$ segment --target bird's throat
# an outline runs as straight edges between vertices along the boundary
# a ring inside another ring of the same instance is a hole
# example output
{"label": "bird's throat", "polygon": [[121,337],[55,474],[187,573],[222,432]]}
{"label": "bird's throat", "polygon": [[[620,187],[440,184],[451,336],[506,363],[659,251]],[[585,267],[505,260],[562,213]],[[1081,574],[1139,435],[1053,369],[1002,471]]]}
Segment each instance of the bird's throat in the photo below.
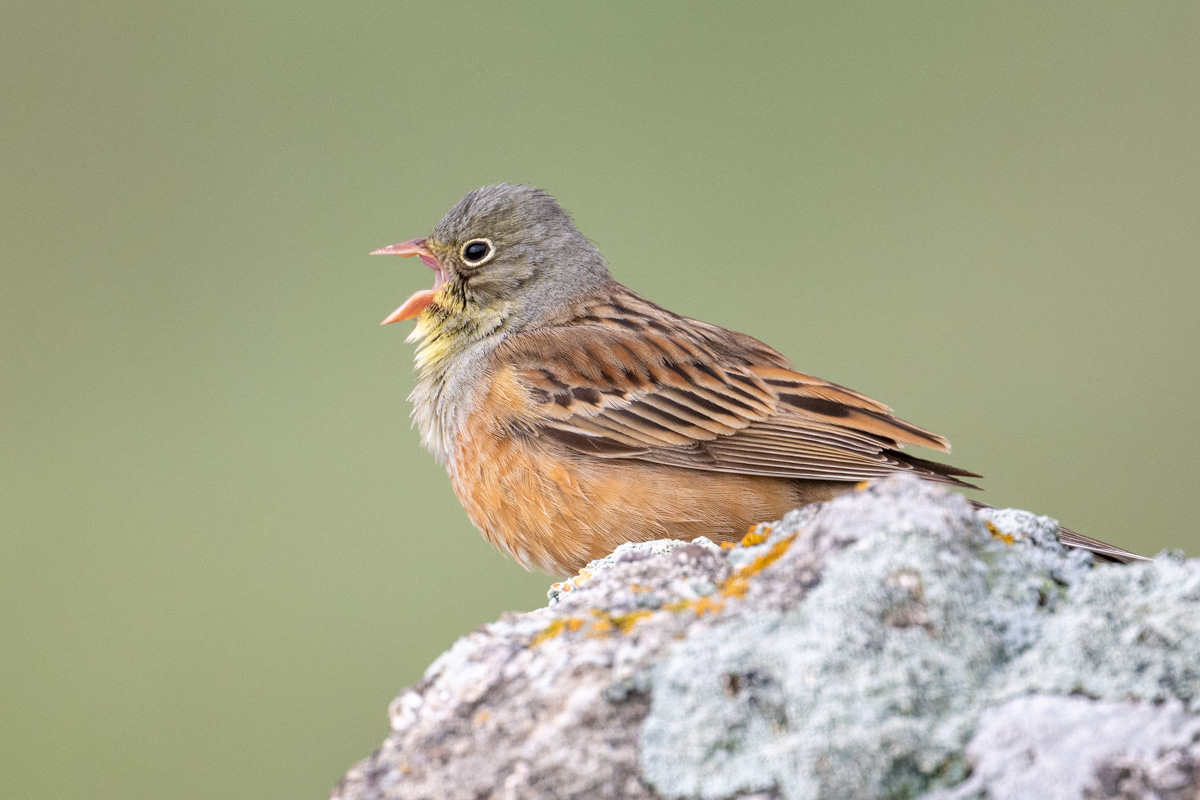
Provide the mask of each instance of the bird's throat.
{"label": "bird's throat", "polygon": [[416,344],[415,363],[423,378],[429,373],[437,373],[451,364],[458,357],[482,342],[502,334],[509,316],[507,309],[448,309],[447,299],[440,291],[432,303],[417,317],[416,324],[406,341]]}
{"label": "bird's throat", "polygon": [[452,457],[455,434],[472,405],[481,380],[481,370],[486,356],[503,338],[506,314],[477,310],[449,312],[435,303],[420,315],[408,341],[417,343],[415,359],[419,375],[417,384],[409,398],[413,405],[413,417],[420,431],[423,443],[439,462],[453,468]]}

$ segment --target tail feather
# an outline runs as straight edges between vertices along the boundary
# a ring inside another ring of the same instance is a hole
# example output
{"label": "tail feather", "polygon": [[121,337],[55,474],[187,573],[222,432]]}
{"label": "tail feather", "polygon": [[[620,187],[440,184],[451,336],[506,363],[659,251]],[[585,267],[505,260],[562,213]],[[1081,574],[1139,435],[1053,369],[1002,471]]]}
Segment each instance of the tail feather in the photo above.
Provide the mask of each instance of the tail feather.
{"label": "tail feather", "polygon": [[962,488],[981,490],[979,486],[960,479],[960,477],[979,478],[984,477],[973,472],[936,461],[920,458],[904,452],[890,451],[889,455],[918,469],[918,475],[922,472],[930,473],[922,476],[929,480]]}
{"label": "tail feather", "polygon": [[[1060,525],[1058,535],[1059,542],[1065,546],[1087,550],[1091,552],[1102,560],[1115,563],[1128,563],[1140,561],[1151,561],[1154,560],[1131,552],[1107,543],[1085,536]],[[971,501],[973,506],[978,510],[983,509],[995,509],[995,507],[978,501]]]}

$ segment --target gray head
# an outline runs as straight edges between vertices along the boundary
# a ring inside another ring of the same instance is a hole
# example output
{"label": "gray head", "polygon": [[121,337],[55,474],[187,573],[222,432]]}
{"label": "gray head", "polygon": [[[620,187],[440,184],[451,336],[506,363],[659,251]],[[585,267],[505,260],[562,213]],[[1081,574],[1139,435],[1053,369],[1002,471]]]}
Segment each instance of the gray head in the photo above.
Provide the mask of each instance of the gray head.
{"label": "gray head", "polygon": [[512,330],[539,319],[570,301],[602,287],[612,281],[601,255],[575,227],[569,215],[548,193],[534,187],[503,183],[475,189],[460,200],[424,239],[392,246],[379,252],[419,256],[436,271],[435,294],[417,293],[405,307],[421,294],[423,300],[398,318],[407,318],[428,309],[450,328],[469,329],[486,324]]}

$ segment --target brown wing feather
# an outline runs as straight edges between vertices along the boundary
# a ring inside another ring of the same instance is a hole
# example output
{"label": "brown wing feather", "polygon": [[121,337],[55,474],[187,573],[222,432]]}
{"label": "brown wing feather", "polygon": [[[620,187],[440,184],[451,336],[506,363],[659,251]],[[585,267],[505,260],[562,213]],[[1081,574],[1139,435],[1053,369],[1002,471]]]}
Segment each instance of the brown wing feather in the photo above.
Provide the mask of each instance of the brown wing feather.
{"label": "brown wing feather", "polygon": [[1103,560],[1118,563],[1131,563],[1139,561],[1151,561],[1154,560],[1078,533],[1072,530],[1060,527],[1058,539],[1063,545],[1090,551]]}
{"label": "brown wing feather", "polygon": [[663,312],[630,292],[616,302],[605,302],[585,310],[561,327],[549,327],[511,338],[502,346],[501,363],[510,364],[535,401],[535,417],[527,422],[531,429],[575,451],[608,458],[626,458],[702,470],[803,479],[857,481],[907,470],[939,482],[970,487],[955,477],[973,473],[902,454],[899,449],[908,443],[948,451],[945,439],[894,417],[886,406],[850,389],[790,370],[784,357],[751,337],[671,315],[674,326],[661,323]]}

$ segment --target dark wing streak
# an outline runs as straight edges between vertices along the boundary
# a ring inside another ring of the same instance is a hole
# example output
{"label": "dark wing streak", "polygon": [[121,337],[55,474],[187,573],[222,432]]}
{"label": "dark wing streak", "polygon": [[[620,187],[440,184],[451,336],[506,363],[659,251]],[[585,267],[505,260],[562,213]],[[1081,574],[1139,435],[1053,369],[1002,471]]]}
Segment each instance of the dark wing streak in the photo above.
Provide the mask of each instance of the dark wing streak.
{"label": "dark wing streak", "polygon": [[605,458],[627,458],[634,457],[648,453],[648,449],[627,446],[606,437],[591,436],[550,426],[541,426],[535,429],[539,433],[557,441],[578,452]]}
{"label": "dark wing streak", "polygon": [[636,402],[640,404],[671,416],[694,429],[698,428],[702,433],[696,437],[702,439],[720,435],[729,435],[742,426],[735,427],[724,423],[711,416],[675,400],[665,392],[660,394],[644,395]]}

